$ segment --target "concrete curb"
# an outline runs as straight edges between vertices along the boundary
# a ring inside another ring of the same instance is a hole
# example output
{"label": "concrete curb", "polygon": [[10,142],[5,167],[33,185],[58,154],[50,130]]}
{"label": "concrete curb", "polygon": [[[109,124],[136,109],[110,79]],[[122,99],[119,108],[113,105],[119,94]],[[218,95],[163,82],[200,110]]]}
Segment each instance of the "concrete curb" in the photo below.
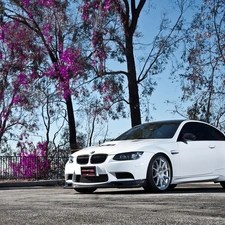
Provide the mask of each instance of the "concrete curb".
{"label": "concrete curb", "polygon": [[1,182],[0,180],[0,188],[13,187],[26,187],[43,186],[64,186],[65,183],[64,180],[46,180],[41,181],[32,181],[16,182]]}

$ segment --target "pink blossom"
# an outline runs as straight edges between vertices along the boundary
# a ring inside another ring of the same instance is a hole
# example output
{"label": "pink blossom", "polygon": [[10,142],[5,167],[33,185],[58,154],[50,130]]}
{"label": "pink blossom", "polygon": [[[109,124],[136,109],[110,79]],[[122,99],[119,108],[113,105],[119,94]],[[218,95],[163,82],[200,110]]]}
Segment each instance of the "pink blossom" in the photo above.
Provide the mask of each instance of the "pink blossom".
{"label": "pink blossom", "polygon": [[30,0],[23,0],[23,4],[26,6],[28,6],[30,4]]}
{"label": "pink blossom", "polygon": [[107,11],[109,10],[110,6],[110,0],[106,0],[105,3],[104,10]]}
{"label": "pink blossom", "polygon": [[[38,143],[36,147],[34,146],[32,142],[27,142],[21,143],[23,142],[18,142],[17,147],[19,147],[20,151],[18,155],[20,157],[20,161],[15,163],[11,161],[10,164],[11,167],[15,176],[28,179],[35,178],[38,174],[42,174],[47,172],[50,165],[49,161],[46,157],[47,146],[47,142],[39,143]],[[32,151],[29,154],[28,151]]]}
{"label": "pink blossom", "polygon": [[112,97],[109,95],[108,94],[107,99],[108,101],[112,101]]}
{"label": "pink blossom", "polygon": [[20,97],[19,96],[15,96],[12,100],[12,103],[17,104],[19,101],[20,103]]}
{"label": "pink blossom", "polygon": [[67,100],[71,94],[71,91],[69,90],[64,90],[63,96],[65,100]]}
{"label": "pink blossom", "polygon": [[20,73],[18,77],[18,81],[21,85],[25,86],[29,83],[28,82],[26,75],[24,73]]}
{"label": "pink blossom", "polygon": [[49,7],[50,6],[54,7],[55,3],[54,4],[54,0],[38,0],[38,4],[42,5],[46,7]]}
{"label": "pink blossom", "polygon": [[37,75],[35,71],[33,71],[30,75],[30,76],[32,79],[36,79],[37,77]]}

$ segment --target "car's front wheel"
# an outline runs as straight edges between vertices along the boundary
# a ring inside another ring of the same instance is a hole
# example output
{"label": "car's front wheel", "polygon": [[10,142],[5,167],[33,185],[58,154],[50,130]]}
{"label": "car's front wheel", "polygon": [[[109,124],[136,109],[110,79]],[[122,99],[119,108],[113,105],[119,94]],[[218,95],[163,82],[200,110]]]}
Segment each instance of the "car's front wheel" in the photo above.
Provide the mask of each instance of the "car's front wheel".
{"label": "car's front wheel", "polygon": [[162,192],[169,188],[172,177],[172,172],[170,163],[166,156],[162,154],[157,154],[159,155],[155,155],[151,160],[149,164],[147,173],[146,186],[144,186],[144,189],[149,192]]}
{"label": "car's front wheel", "polygon": [[98,188],[74,188],[74,190],[80,193],[92,193]]}

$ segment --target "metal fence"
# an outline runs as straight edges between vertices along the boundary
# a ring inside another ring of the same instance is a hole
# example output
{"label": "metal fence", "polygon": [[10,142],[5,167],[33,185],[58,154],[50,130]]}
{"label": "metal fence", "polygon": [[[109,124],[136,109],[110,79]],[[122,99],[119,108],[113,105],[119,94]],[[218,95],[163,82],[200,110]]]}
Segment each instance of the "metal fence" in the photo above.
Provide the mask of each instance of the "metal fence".
{"label": "metal fence", "polygon": [[24,179],[32,180],[49,179],[63,179],[64,177],[64,171],[65,165],[69,157],[65,156],[60,156],[48,157],[48,158],[41,156],[5,156],[0,156],[0,180],[13,179],[13,180]]}

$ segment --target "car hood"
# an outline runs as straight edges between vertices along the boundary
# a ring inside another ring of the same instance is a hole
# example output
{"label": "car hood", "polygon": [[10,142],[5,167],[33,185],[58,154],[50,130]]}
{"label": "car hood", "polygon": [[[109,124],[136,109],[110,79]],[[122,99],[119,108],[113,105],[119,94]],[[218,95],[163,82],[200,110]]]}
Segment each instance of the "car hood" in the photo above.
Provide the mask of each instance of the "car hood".
{"label": "car hood", "polygon": [[137,151],[146,150],[151,151],[151,149],[157,150],[155,148],[155,147],[159,148],[163,145],[172,142],[172,139],[136,139],[134,140],[129,140],[113,141],[107,142],[97,146],[88,147],[78,151],[73,154],[74,156],[86,154],[115,154],[123,152]]}

